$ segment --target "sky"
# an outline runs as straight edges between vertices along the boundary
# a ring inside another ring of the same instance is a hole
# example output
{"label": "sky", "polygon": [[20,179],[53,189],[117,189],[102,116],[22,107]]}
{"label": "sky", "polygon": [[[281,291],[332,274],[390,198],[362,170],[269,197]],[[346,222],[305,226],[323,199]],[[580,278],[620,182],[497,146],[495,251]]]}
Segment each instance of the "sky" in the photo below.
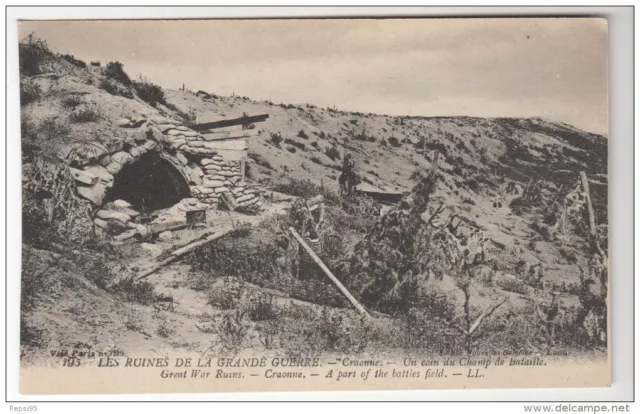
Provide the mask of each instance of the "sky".
{"label": "sky", "polygon": [[608,135],[607,66],[607,25],[604,19],[569,18],[519,19],[241,20],[51,21],[19,22],[20,39],[32,32],[45,40],[53,51],[89,61],[121,61],[131,78],[141,76],[170,90],[182,87],[223,95],[235,94],[282,103],[308,103],[323,107],[334,105],[337,109],[394,115],[504,117],[539,117],[567,123],[589,132]]}

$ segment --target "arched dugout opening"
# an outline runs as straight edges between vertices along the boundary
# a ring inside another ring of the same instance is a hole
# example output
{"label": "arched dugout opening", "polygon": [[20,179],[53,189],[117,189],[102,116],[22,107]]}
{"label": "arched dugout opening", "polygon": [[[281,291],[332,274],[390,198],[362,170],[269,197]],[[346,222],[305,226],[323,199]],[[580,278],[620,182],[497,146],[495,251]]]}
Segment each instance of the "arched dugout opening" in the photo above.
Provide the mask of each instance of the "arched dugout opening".
{"label": "arched dugout opening", "polygon": [[179,170],[171,162],[161,157],[158,153],[150,152],[143,155],[137,160],[123,167],[115,177],[113,187],[109,190],[105,201],[110,201],[121,199],[131,203],[134,209],[142,213],[146,213],[173,206],[181,200],[190,197],[190,191],[188,183]]}

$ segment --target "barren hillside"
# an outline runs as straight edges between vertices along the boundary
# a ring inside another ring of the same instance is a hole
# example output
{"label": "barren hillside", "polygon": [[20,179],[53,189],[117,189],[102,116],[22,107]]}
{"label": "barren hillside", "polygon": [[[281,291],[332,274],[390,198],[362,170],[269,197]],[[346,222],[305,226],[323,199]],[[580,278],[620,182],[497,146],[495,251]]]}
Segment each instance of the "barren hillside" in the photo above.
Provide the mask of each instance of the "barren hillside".
{"label": "barren hillside", "polygon": [[[510,300],[495,316],[505,319],[490,326],[497,332],[514,326],[512,321],[530,317],[534,306],[550,303],[552,292],[561,292],[566,313],[579,315],[589,289],[580,274],[591,265],[590,236],[584,207],[568,219],[559,213],[579,182],[581,170],[587,173],[600,244],[607,248],[607,139],[558,122],[535,118],[403,117],[347,112],[310,105],[293,105],[200,91],[167,90],[144,80],[130,80],[120,65],[81,62],[72,57],[54,54],[43,47],[21,45],[21,115],[24,182],[43,180],[35,171],[36,160],[44,159],[51,166],[78,167],[90,160],[102,162],[109,153],[133,147],[140,136],[136,129],[122,128],[122,120],[169,118],[186,125],[249,115],[269,114],[267,121],[256,125],[258,136],[249,139],[248,181],[269,190],[301,197],[300,187],[326,196],[331,233],[321,256],[350,288],[366,290],[366,281],[350,281],[345,265],[357,255],[358,243],[384,225],[384,219],[374,214],[353,213],[371,200],[336,202],[339,177],[345,153],[353,155],[363,188],[406,193],[405,202],[412,207],[427,174],[439,153],[438,178],[423,217],[428,218],[438,205],[487,238],[492,262],[482,270],[494,274],[476,288],[478,312],[500,296]],[[305,334],[316,322],[332,330],[345,328],[325,313],[350,307],[310,262],[300,265],[310,276],[293,281],[277,273],[284,269],[283,226],[276,219],[261,221],[229,215],[232,224],[245,222],[256,227],[239,227],[234,236],[195,252],[188,260],[170,266],[139,286],[116,275],[140,270],[131,265],[160,259],[173,246],[165,240],[154,240],[126,247],[94,240],[68,247],[82,227],[91,227],[96,208],[82,204],[60,213],[51,189],[24,193],[25,249],[23,287],[23,342],[25,354],[37,361],[48,346],[75,346],[63,332],[83,330],[83,347],[109,346],[129,351],[152,346],[156,353],[166,348],[202,349],[219,330],[215,324],[237,307],[254,306],[257,291],[260,307],[288,309],[266,319],[302,320],[309,324],[298,332],[267,332],[272,321],[253,320],[244,348],[278,347],[268,341]],[[378,323],[375,328],[386,333],[370,340],[377,347],[417,347],[415,338],[395,344],[394,321]],[[454,276],[426,280],[435,292],[456,291]],[[443,317],[459,314],[465,298],[460,291],[452,293]],[[246,289],[235,301],[219,297],[229,284]],[[180,303],[177,309],[157,305],[168,297]],[[291,352],[302,345],[298,339],[281,347]],[[221,211],[213,211],[209,223],[228,217]],[[358,319],[352,312],[343,317],[347,326]],[[285,207],[274,202],[269,213]],[[541,348],[545,340],[537,339],[532,347]],[[60,191],[73,191],[73,186],[60,186]],[[406,323],[406,315],[390,315]],[[277,297],[263,302],[263,295]],[[530,321],[537,333],[541,327]]]}

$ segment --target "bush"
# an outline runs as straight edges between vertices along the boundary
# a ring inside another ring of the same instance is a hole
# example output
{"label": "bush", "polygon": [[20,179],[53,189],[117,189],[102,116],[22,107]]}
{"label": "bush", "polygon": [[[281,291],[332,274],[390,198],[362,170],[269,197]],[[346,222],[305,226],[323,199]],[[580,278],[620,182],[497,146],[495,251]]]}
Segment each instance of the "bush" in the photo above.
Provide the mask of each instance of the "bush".
{"label": "bush", "polygon": [[389,138],[388,141],[389,144],[394,147],[400,147],[401,145],[401,144],[397,138],[393,136]]}
{"label": "bush", "polygon": [[116,84],[107,79],[102,79],[98,87],[103,90],[113,95],[122,96],[129,99],[133,99],[133,94],[129,89],[124,87],[120,87]]}
{"label": "bush", "polygon": [[265,294],[251,296],[249,299],[249,303],[246,310],[249,319],[253,321],[261,321],[275,319],[277,316],[277,311],[273,296]]}
{"label": "bush", "polygon": [[309,137],[304,130],[301,129],[298,133],[297,136],[300,138],[308,140],[309,138]]}
{"label": "bush", "polygon": [[108,62],[104,72],[107,77],[111,78],[120,82],[126,86],[132,86],[132,81],[126,73],[123,68],[123,64],[117,61],[113,62]]}
{"label": "bush", "polygon": [[252,246],[247,246],[245,237],[252,230],[246,229],[240,229],[222,238],[217,242],[196,249],[192,263],[193,270],[201,271],[207,274],[209,278],[222,277],[230,277],[241,278],[251,283],[262,285],[263,281],[278,276],[274,266],[279,256],[279,247],[273,243],[262,242]]}
{"label": "bush", "polygon": [[284,182],[279,182],[272,187],[274,191],[299,197],[306,198],[311,198],[322,194],[326,202],[331,203],[338,206],[341,202],[336,194],[308,180],[290,179]]}
{"label": "bush", "polygon": [[248,153],[248,158],[252,159],[256,164],[272,170],[273,168],[272,166],[267,159],[266,159],[261,155],[257,153]]}
{"label": "bush", "polygon": [[223,310],[235,309],[240,301],[244,285],[243,281],[234,277],[227,277],[223,279],[223,283],[221,287],[214,287],[209,291],[207,304],[219,308]]}
{"label": "bush", "polygon": [[294,140],[288,138],[284,140],[285,143],[293,146],[303,151],[307,150],[306,149],[306,145],[303,143],[298,142]]}
{"label": "bush", "polygon": [[133,86],[139,98],[151,105],[151,106],[156,107],[158,103],[166,104],[165,96],[163,91],[161,87],[150,82],[142,80],[139,82],[133,82]]}
{"label": "bush", "polygon": [[61,55],[61,58],[75,66],[81,68],[86,68],[87,66],[85,62],[81,60],[77,59],[72,55]]}
{"label": "bush", "polygon": [[316,156],[312,156],[310,160],[315,163],[321,165],[322,165],[322,161]]}
{"label": "bush", "polygon": [[271,133],[270,140],[270,141],[274,146],[279,147],[281,142],[284,140],[280,134],[281,133]]}
{"label": "bush", "polygon": [[90,264],[90,266],[85,273],[84,276],[98,287],[102,289],[107,289],[115,279],[115,275],[108,264],[101,260],[97,260]]}
{"label": "bush", "polygon": [[214,346],[220,345],[225,352],[237,352],[242,349],[249,330],[249,326],[244,320],[245,312],[237,311],[232,314],[225,314],[220,321],[214,323],[211,329],[218,337],[218,339]]}
{"label": "bush", "polygon": [[337,147],[333,146],[331,147],[326,147],[325,150],[325,155],[329,158],[334,161],[342,159],[341,158],[340,153]]}
{"label": "bush", "polygon": [[20,83],[20,105],[23,106],[36,101],[40,99],[42,95],[42,90],[38,84],[28,82]]}
{"label": "bush", "polygon": [[91,66],[98,67],[102,66],[101,65],[101,62],[97,61],[92,61],[90,62]]}
{"label": "bush", "polygon": [[73,123],[79,123],[94,122],[98,120],[99,116],[97,109],[93,106],[90,106],[83,108],[73,112],[70,116],[70,121]]}
{"label": "bush", "polygon": [[287,146],[286,149],[291,153],[296,153],[296,151],[297,151],[295,147],[291,146]]}
{"label": "bush", "polygon": [[526,285],[521,280],[513,278],[504,277],[497,279],[497,286],[506,291],[512,292],[524,295],[528,295],[529,291]]}
{"label": "bush", "polygon": [[40,67],[44,60],[49,59],[50,53],[44,42],[38,41],[29,45],[19,44],[19,62],[20,74],[27,76],[33,76],[41,73]]}
{"label": "bush", "polygon": [[76,95],[72,95],[65,97],[61,102],[63,107],[73,109],[82,104],[82,101],[80,97]]}
{"label": "bush", "polygon": [[144,280],[140,281],[136,280],[135,276],[129,276],[121,280],[111,287],[110,289],[128,301],[138,303],[142,305],[149,305],[155,301],[156,297],[155,289],[154,285]]}

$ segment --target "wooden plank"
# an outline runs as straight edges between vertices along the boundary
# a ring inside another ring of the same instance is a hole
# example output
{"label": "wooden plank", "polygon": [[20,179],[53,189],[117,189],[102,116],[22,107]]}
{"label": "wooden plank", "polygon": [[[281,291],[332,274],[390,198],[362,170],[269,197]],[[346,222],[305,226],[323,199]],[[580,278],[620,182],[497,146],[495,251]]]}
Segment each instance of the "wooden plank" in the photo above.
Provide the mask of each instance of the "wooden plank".
{"label": "wooden plank", "polygon": [[215,151],[218,150],[248,150],[248,145],[246,139],[237,139],[235,140],[213,141],[209,141],[204,144],[203,148]]}
{"label": "wooden plank", "polygon": [[248,116],[237,118],[197,124],[188,125],[188,127],[196,131],[202,131],[206,130],[226,127],[240,125],[246,125],[258,122],[262,122],[269,118],[269,114],[261,114],[263,115]]}
{"label": "wooden plank", "polygon": [[201,136],[202,139],[208,141],[214,141],[230,139],[249,138],[259,136],[258,130],[242,130],[226,131],[214,132],[202,133]]}
{"label": "wooden plank", "polygon": [[231,193],[222,193],[221,197],[223,201],[226,206],[230,211],[234,211],[238,207],[238,203],[236,201],[234,197]]}
{"label": "wooden plank", "polygon": [[332,273],[321,260],[313,251],[303,239],[296,231],[292,226],[288,229],[291,233],[307,252],[315,262],[331,280],[358,311],[360,313],[365,316],[370,317],[369,313],[365,310],[363,306],[354,298],[346,288]]}

